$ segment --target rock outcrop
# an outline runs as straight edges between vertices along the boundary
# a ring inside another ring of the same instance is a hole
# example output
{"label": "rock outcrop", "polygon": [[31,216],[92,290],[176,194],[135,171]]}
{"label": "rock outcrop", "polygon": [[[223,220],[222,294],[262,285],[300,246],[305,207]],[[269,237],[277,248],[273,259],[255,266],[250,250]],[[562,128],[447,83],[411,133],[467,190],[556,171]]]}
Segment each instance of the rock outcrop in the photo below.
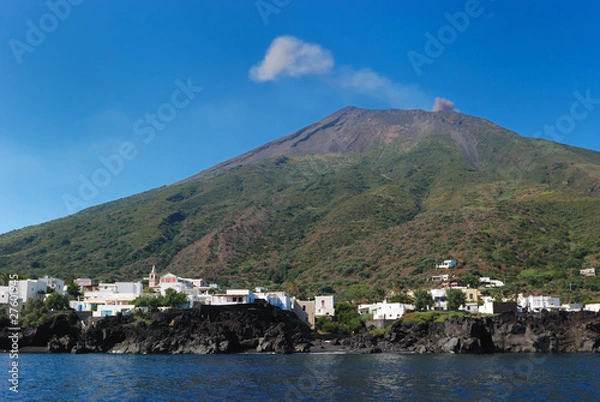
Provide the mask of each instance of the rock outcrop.
{"label": "rock outcrop", "polygon": [[429,322],[413,324],[396,321],[385,334],[376,336],[364,336],[345,340],[346,345],[354,350],[362,352],[383,351],[429,353],[469,353],[473,354],[484,353],[538,353],[559,352],[563,353],[586,352],[600,352],[600,314],[589,312],[545,312],[541,313],[505,313],[498,316],[483,318],[452,317],[444,322]]}
{"label": "rock outcrop", "polygon": [[[247,305],[221,306],[201,306],[190,309],[154,313],[147,317],[108,317],[81,322],[74,313],[64,313],[51,317],[35,328],[26,330],[21,336],[20,347],[37,346],[47,346],[49,352],[98,353],[184,354],[189,353],[208,354],[254,352],[292,353],[299,350],[306,350],[306,345],[310,340],[310,329],[298,320],[294,314],[264,303]],[[8,350],[8,345],[1,344],[8,337],[1,337],[0,349]]]}
{"label": "rock outcrop", "polygon": [[[186,310],[177,310],[140,317],[110,317],[80,321],[75,313],[61,313],[50,317],[37,326],[20,333],[19,347],[45,347],[50,352],[59,353],[213,354],[254,352],[289,353],[310,351],[312,337],[307,326],[299,321],[294,314],[263,303],[247,305],[221,306],[201,306]],[[405,323],[397,320],[383,335],[358,335],[340,340],[328,341],[327,345],[339,345],[339,349],[347,352],[368,353],[394,352],[398,353],[550,353],[600,352],[600,314],[591,312],[546,312],[542,313],[506,313],[498,316],[482,318],[452,317],[443,322]],[[10,350],[11,344],[9,326],[0,331],[0,350]]]}

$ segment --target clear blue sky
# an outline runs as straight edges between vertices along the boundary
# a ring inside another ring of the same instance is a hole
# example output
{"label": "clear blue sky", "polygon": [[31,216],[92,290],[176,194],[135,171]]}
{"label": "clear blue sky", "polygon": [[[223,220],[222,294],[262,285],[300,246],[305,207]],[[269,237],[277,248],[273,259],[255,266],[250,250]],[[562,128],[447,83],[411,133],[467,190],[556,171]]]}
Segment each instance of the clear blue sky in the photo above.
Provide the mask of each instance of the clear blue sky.
{"label": "clear blue sky", "polygon": [[[0,24],[0,233],[61,217],[81,209],[178,181],[269,141],[288,134],[348,105],[370,108],[432,108],[436,96],[450,100],[461,112],[482,117],[527,136],[537,136],[600,151],[600,50],[600,3],[592,1],[568,2],[433,1],[427,2],[257,0],[181,1],[28,1],[3,2]],[[562,131],[545,131],[543,126],[559,124]],[[95,189],[80,189],[87,179]]]}

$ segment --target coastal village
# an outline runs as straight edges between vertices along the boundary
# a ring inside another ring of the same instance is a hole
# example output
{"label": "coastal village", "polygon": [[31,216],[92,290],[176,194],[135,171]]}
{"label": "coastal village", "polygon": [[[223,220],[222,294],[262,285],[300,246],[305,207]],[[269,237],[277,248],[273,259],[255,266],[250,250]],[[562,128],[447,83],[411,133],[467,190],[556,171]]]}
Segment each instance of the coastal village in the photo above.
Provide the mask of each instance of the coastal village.
{"label": "coastal village", "polygon": [[[197,305],[208,305],[219,306],[254,303],[262,300],[285,311],[293,312],[302,321],[314,328],[317,319],[324,317],[335,321],[335,295],[317,295],[309,300],[301,300],[283,291],[271,291],[265,288],[221,290],[217,284],[200,279],[180,277],[169,272],[159,275],[154,265],[145,279],[146,287],[140,282],[99,283],[89,278],[77,278],[72,282],[78,287],[80,295],[70,302],[70,307],[83,316],[102,317],[133,314],[136,309],[148,311],[148,307],[136,305],[136,298],[165,296],[168,292],[186,295],[179,308],[191,308]],[[503,281],[488,277],[479,277],[479,286],[469,286],[454,278],[450,272],[456,265],[456,260],[446,260],[434,267],[445,272],[430,277],[431,288],[427,291],[431,298],[427,310],[449,311],[448,292],[458,290],[465,294],[459,310],[474,314],[497,314],[509,311],[518,312],[565,311],[569,312],[580,311],[600,312],[600,303],[592,303],[587,305],[570,303],[562,304],[559,298],[546,295],[517,295],[513,299],[492,297],[482,294],[485,289],[504,287]],[[38,279],[24,279],[15,281],[14,286],[0,286],[0,305],[8,305],[16,291],[20,306],[34,298],[44,299],[54,292],[64,295],[68,294],[64,280],[46,276]],[[357,305],[357,313],[368,318],[368,324],[378,328],[386,327],[406,313],[415,310],[414,304],[390,302],[386,299],[378,302]],[[581,276],[596,276],[595,268],[580,270]],[[415,292],[409,289],[404,296],[415,298]]]}

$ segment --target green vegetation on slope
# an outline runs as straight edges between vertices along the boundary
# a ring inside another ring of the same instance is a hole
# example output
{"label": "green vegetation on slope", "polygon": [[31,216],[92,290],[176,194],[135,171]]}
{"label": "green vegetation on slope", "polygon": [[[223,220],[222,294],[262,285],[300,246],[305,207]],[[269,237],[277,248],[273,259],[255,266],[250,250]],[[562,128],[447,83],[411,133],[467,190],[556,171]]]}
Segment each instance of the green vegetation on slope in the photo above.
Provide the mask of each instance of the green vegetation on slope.
{"label": "green vegetation on slope", "polygon": [[491,275],[509,283],[503,291],[508,295],[523,291],[544,291],[575,302],[600,296],[599,279],[579,277],[580,268],[597,267],[600,259],[600,154],[539,140],[522,138],[499,128],[476,133],[478,157],[484,168],[478,168],[460,152],[451,137],[430,135],[410,146],[400,142],[374,143],[361,153],[273,158],[141,194],[86,210],[72,216],[0,236],[0,271],[31,275],[88,276],[103,280],[134,280],[147,275],[152,265],[185,276],[203,277],[227,286],[264,285],[273,288],[284,288],[300,295],[337,291],[344,300],[374,299],[382,296],[394,280],[398,287],[420,287],[435,271],[434,264],[449,257],[458,260],[457,275]]}

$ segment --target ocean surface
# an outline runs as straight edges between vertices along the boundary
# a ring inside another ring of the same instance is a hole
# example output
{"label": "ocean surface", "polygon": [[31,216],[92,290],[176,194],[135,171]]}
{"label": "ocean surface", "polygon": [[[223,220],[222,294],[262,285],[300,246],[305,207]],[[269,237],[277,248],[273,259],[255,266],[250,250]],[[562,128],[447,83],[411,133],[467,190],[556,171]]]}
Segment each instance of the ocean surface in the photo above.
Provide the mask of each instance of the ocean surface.
{"label": "ocean surface", "polygon": [[600,401],[600,354],[557,355],[523,354],[471,356],[467,355],[407,355],[389,354],[367,355],[332,354],[258,355],[121,355],[19,354],[19,394],[9,391],[9,372],[11,361],[6,353],[0,357],[0,366],[6,377],[0,399],[31,401],[535,401]]}

